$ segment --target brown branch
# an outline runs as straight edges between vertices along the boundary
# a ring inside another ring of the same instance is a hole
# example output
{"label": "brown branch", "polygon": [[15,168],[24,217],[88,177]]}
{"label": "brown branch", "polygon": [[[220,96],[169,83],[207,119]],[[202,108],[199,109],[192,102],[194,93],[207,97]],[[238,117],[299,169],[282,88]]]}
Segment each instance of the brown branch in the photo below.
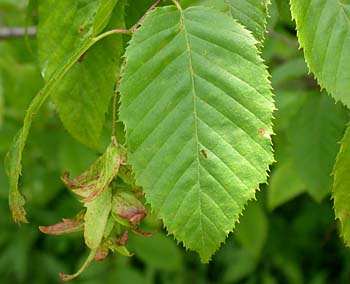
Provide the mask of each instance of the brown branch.
{"label": "brown branch", "polygon": [[27,29],[23,27],[1,27],[0,30],[0,39],[5,39],[22,37],[26,35],[30,37],[34,37],[36,34],[36,27],[28,27]]}
{"label": "brown branch", "polygon": [[298,48],[299,46],[298,41],[289,39],[289,38],[272,29],[269,29],[268,31],[268,35],[269,34],[273,37],[289,46]]}

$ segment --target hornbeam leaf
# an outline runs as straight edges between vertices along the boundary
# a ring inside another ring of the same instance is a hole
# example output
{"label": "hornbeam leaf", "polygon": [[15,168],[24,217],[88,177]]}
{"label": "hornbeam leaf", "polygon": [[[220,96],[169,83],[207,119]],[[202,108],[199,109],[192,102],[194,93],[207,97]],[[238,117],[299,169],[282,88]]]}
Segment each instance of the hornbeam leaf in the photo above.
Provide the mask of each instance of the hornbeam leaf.
{"label": "hornbeam leaf", "polygon": [[348,0],[344,1],[336,0],[291,0],[291,7],[292,15],[296,22],[299,41],[301,46],[304,50],[306,60],[310,69],[315,75],[321,87],[326,89],[337,100],[342,101],[345,105],[350,106],[350,97],[349,93],[350,85],[350,24],[350,3]]}
{"label": "hornbeam leaf", "polygon": [[261,44],[264,40],[266,29],[268,14],[268,5],[270,4],[270,0],[239,0],[241,1],[233,0],[229,0],[226,2],[229,7],[229,14],[235,19],[236,19],[249,30],[252,32],[257,41],[258,40]]}
{"label": "hornbeam leaf", "polygon": [[333,173],[334,173],[333,194],[335,214],[337,218],[341,221],[342,229],[342,235],[347,246],[350,246],[350,180],[350,174],[349,176],[350,168],[350,127],[348,127],[345,134],[341,144],[340,150],[338,154]]}
{"label": "hornbeam leaf", "polygon": [[126,142],[129,152],[129,160],[136,174],[136,182],[143,187],[148,201],[163,220],[168,232],[189,249],[198,251],[203,262],[207,262],[232,229],[248,200],[254,197],[259,184],[266,181],[266,172],[273,161],[270,137],[272,112],[274,107],[267,71],[258,55],[256,41],[251,34],[229,16],[205,7],[191,7],[183,11],[177,3],[177,7],[171,6],[156,9],[148,15],[142,25],[135,33],[126,53],[126,64],[120,85],[121,99],[120,117],[126,126]]}

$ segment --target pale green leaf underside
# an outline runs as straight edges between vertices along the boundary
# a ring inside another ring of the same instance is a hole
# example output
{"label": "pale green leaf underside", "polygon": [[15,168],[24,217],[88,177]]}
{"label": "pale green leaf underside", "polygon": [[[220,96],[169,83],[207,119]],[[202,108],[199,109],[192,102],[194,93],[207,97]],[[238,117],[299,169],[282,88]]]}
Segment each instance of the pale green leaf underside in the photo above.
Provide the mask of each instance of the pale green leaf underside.
{"label": "pale green leaf underside", "polygon": [[270,0],[228,0],[227,4],[229,7],[229,12],[232,17],[237,20],[244,26],[253,33],[254,36],[261,44],[264,40],[265,35],[268,15],[268,4],[270,4]]}
{"label": "pale green leaf underside", "polygon": [[333,95],[336,100],[342,101],[345,105],[350,106],[350,94],[349,96],[350,83],[350,0],[291,0],[292,12],[293,17],[296,21],[300,45],[304,50],[305,57],[310,69],[315,75],[320,85]]}
{"label": "pale green leaf underside", "polygon": [[345,242],[349,247],[350,243],[350,173],[350,128],[349,126],[342,141],[340,150],[338,154],[334,169],[334,175],[333,194],[335,214],[338,219],[340,219],[342,226],[342,233]]}
{"label": "pale green leaf underside", "polygon": [[253,198],[259,183],[265,182],[268,168],[273,159],[270,140],[267,135],[261,135],[262,129],[271,134],[271,117],[274,106],[266,69],[258,56],[254,38],[239,24],[226,15],[204,7],[194,7],[183,10],[169,6],[154,10],[145,20],[141,28],[137,30],[126,52],[127,63],[123,73],[120,87],[121,97],[120,118],[124,121],[126,128],[126,142],[130,153],[129,159],[135,171],[137,183],[143,186],[147,199],[163,220],[168,232],[172,234],[188,248],[199,252],[203,261],[207,262],[232,229],[247,201]]}

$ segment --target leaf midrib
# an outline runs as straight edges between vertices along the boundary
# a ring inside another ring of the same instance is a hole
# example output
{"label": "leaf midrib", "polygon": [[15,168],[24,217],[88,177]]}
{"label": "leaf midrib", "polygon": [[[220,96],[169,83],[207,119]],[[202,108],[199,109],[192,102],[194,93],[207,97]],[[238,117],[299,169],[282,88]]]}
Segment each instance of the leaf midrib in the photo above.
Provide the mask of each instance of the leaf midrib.
{"label": "leaf midrib", "polygon": [[180,13],[180,28],[184,33],[186,45],[186,51],[188,54],[190,74],[191,78],[192,92],[193,107],[194,129],[195,127],[196,148],[197,178],[198,191],[199,215],[200,215],[199,220],[200,225],[199,225],[201,233],[201,239],[203,247],[205,246],[203,234],[202,217],[201,219],[202,213],[202,205],[200,189],[201,189],[200,176],[200,163],[199,156],[200,150],[199,145],[198,124],[197,107],[196,103],[197,98],[194,79],[195,76],[193,68],[192,60],[191,51],[188,34],[185,22],[185,19],[183,11],[179,5],[176,5]]}

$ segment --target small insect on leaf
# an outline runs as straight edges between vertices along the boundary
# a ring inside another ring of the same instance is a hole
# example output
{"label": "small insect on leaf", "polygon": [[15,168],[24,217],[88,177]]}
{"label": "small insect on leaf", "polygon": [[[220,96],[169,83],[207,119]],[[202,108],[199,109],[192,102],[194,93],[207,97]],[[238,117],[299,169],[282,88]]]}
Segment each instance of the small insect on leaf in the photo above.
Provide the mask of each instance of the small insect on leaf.
{"label": "small insect on leaf", "polygon": [[207,152],[203,149],[201,149],[200,152],[202,156],[206,161],[208,158]]}

